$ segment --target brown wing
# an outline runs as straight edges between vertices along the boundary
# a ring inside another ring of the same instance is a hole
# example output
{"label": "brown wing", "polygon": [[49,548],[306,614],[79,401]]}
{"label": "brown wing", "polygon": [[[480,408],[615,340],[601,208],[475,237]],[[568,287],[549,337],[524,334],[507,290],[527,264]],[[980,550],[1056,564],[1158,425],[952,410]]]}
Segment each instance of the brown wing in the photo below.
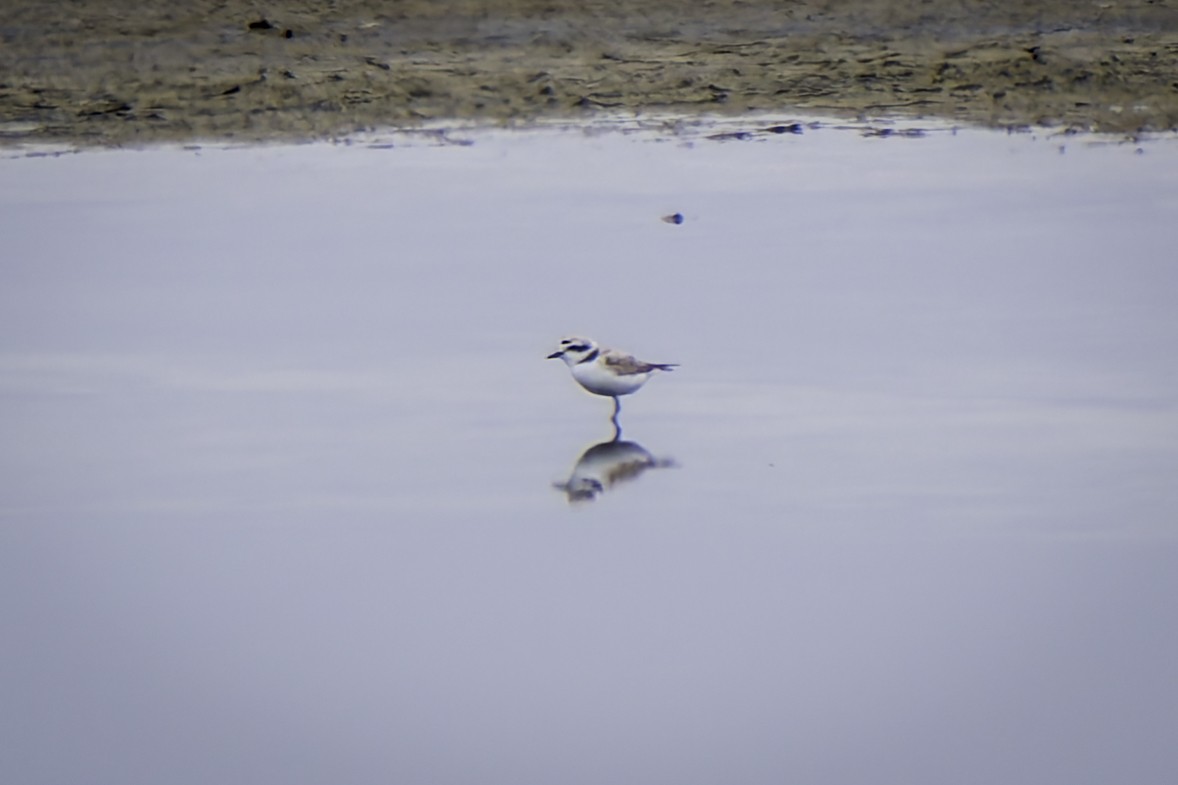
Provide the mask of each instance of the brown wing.
{"label": "brown wing", "polygon": [[630,355],[607,353],[604,358],[604,363],[621,375],[633,375],[646,373],[656,370],[669,370],[675,365],[671,364],[659,364],[640,361]]}

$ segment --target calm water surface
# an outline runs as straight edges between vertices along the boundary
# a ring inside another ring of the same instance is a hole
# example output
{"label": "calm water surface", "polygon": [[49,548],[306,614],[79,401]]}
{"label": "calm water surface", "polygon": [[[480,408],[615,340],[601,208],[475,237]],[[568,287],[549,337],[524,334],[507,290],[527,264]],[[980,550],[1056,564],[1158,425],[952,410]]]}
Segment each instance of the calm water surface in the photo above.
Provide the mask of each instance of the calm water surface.
{"label": "calm water surface", "polygon": [[[0,691],[0,781],[17,783],[847,783],[1170,783],[1178,769],[1178,256],[1178,143],[1118,144],[972,131],[883,140],[829,127],[741,142],[573,132],[470,133],[470,145],[405,144],[111,152],[0,160]],[[622,441],[610,443],[609,401],[584,394],[548,353],[570,331],[680,366],[624,402]],[[595,499],[569,500],[587,478],[602,486]]]}

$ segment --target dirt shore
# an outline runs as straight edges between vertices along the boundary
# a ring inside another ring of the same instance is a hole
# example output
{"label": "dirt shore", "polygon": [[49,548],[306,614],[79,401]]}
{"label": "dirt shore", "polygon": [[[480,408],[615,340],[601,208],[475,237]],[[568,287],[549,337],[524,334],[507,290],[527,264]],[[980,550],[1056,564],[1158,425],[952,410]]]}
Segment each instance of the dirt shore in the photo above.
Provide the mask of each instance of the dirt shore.
{"label": "dirt shore", "polygon": [[544,118],[582,118],[603,110],[689,114],[759,112],[807,115],[932,117],[998,127],[1040,125],[1127,134],[1178,129],[1178,0],[1015,3],[973,0],[835,0],[694,2],[594,0],[359,0],[264,2],[245,0],[88,0],[82,4],[47,0],[7,0],[0,24],[0,143],[65,143],[87,145],[139,145],[165,141],[303,139],[452,119],[521,124]]}

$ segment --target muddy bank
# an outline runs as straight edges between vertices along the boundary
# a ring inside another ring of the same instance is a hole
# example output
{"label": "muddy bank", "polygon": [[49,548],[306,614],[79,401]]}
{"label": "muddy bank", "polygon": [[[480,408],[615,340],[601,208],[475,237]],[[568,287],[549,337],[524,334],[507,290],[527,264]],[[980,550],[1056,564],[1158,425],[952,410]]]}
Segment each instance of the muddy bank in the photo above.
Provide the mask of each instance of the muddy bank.
{"label": "muddy bank", "polygon": [[1120,133],[1178,129],[1178,11],[1171,2],[1042,3],[1021,7],[1003,2],[834,2],[667,2],[428,0],[258,3],[244,0],[147,1],[93,0],[77,5],[45,0],[9,0],[0,23],[0,141],[130,145],[166,141],[325,137],[367,129],[449,119],[518,124],[550,117],[581,118],[600,111],[741,112],[929,117],[1000,127],[1036,124]]}

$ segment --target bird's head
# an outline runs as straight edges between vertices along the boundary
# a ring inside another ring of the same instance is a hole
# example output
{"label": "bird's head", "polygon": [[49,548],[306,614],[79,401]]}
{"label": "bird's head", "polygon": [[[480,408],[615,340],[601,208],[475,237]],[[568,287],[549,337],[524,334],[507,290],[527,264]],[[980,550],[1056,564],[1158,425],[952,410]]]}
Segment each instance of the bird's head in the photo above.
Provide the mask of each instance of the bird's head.
{"label": "bird's head", "polygon": [[547,356],[547,359],[562,359],[567,365],[571,366],[576,364],[600,349],[593,340],[575,336],[570,336],[561,340],[558,349]]}

